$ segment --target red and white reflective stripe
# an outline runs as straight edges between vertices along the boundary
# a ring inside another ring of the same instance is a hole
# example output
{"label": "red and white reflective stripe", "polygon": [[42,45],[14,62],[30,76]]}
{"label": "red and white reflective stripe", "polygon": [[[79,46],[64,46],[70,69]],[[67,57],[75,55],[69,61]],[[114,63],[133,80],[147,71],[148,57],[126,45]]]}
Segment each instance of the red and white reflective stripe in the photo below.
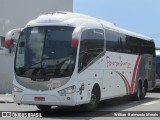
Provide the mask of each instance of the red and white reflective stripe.
{"label": "red and white reflective stripe", "polygon": [[134,69],[132,77],[131,90],[130,91],[132,95],[134,91],[133,92],[134,88],[135,84],[134,85],[135,78],[136,80],[137,70],[139,65],[140,59],[141,58],[139,54],[134,68]]}
{"label": "red and white reflective stripe", "polygon": [[124,82],[126,86],[127,90],[127,91],[129,94],[133,94],[134,92],[135,83],[134,85],[136,78],[137,72],[140,60],[140,58],[142,57],[138,56],[136,62],[136,64],[135,64],[132,77],[131,84],[129,84],[129,82],[127,78],[122,74],[120,72],[116,71],[115,72],[120,75]]}

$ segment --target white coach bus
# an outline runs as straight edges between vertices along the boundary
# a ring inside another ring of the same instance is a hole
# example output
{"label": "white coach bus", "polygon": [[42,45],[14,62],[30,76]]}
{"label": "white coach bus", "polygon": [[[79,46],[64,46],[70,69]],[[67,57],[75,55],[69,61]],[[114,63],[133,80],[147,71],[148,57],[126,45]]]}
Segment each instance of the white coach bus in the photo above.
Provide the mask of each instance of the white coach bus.
{"label": "white coach bus", "polygon": [[137,100],[143,99],[147,91],[153,89],[155,82],[155,46],[153,40],[148,37],[116,27],[114,24],[98,19],[77,13],[63,12],[57,12],[55,13],[45,14],[40,16],[36,19],[29,22],[23,29],[19,29],[20,33],[15,56],[14,72],[15,74],[13,82],[13,90],[14,102],[18,104],[35,105],[40,109],[45,110],[49,109],[53,106],[69,106],[84,105],[86,109],[84,110],[93,110],[97,107],[99,102],[106,99],[128,95],[132,95]]}

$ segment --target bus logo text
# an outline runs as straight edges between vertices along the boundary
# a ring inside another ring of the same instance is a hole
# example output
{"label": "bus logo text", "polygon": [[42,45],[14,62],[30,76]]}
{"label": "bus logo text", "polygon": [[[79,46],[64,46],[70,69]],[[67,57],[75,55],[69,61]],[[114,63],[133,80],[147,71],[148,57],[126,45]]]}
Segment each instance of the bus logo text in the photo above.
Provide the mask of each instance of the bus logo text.
{"label": "bus logo text", "polygon": [[128,69],[131,68],[131,63],[122,61],[121,56],[119,57],[119,61],[112,61],[110,57],[108,56],[106,57],[107,61],[107,67],[115,66],[118,67],[125,67],[125,65]]}

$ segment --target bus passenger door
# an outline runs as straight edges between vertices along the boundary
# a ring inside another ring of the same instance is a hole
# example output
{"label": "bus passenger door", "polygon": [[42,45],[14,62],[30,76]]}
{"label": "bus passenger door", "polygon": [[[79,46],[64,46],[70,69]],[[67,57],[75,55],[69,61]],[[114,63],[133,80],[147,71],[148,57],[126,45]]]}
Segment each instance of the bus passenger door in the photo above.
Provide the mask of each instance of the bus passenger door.
{"label": "bus passenger door", "polygon": [[82,32],[81,36],[79,52],[78,65],[78,83],[79,95],[77,95],[77,100],[78,104],[89,102],[91,97],[91,93],[95,84],[98,84],[100,88],[101,89],[103,77],[103,67],[101,67],[102,62],[103,64],[102,58],[104,55],[105,54],[104,49],[104,32],[101,25],[99,25],[99,28],[85,28]]}

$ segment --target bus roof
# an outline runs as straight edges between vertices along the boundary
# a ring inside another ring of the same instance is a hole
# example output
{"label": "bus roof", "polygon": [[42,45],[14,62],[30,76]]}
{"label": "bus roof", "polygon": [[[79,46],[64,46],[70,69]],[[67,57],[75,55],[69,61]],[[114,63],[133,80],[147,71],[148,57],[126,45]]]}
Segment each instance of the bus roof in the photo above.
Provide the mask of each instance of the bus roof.
{"label": "bus roof", "polygon": [[82,26],[88,23],[94,23],[91,25],[95,25],[95,26],[100,24],[104,26],[106,28],[113,30],[115,30],[121,33],[132,36],[146,40],[151,41],[153,41],[153,39],[149,37],[133,32],[123,29],[119,27],[118,27],[112,23],[110,23],[110,22],[99,19],[89,16],[83,14],[77,13],[66,12],[60,11],[61,12],[50,13],[41,15],[37,18],[36,19],[29,22],[26,26],[26,27],[31,26],[36,26],[53,25],[65,25],[69,26],[70,25],[75,27]]}

